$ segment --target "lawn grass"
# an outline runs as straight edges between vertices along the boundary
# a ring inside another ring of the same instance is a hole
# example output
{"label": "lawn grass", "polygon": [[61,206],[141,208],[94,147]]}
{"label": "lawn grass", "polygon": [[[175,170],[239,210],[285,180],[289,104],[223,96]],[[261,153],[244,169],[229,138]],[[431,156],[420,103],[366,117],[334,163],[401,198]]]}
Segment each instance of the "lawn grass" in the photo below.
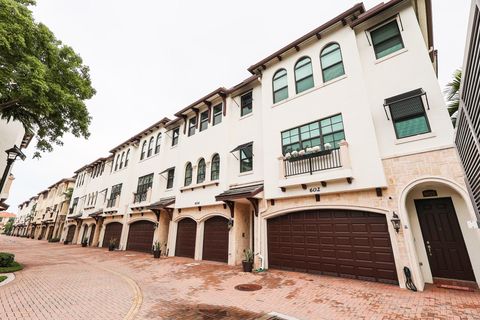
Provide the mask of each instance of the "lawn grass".
{"label": "lawn grass", "polygon": [[0,267],[0,273],[5,273],[18,271],[23,269],[23,266],[17,262],[14,261],[10,266],[6,267]]}
{"label": "lawn grass", "polygon": [[0,283],[9,277],[6,276],[0,276]]}

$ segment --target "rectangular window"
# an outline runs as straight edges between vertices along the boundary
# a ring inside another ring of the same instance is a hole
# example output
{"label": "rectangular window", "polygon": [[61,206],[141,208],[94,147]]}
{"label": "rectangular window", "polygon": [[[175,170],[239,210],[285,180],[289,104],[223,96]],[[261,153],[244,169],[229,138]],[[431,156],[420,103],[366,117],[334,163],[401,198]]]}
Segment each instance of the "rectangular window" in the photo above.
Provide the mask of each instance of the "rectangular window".
{"label": "rectangular window", "polygon": [[200,115],[200,132],[206,130],[208,127],[208,110],[203,112]]}
{"label": "rectangular window", "polygon": [[121,183],[113,186],[112,186],[110,198],[107,203],[107,207],[114,207],[117,196],[120,196],[122,187],[122,185]]}
{"label": "rectangular window", "polygon": [[213,107],[213,123],[212,125],[214,126],[222,122],[222,117],[223,105],[221,104],[219,104]]}
{"label": "rectangular window", "polygon": [[430,132],[430,128],[421,96],[417,96],[396,102],[390,104],[390,112],[394,126],[395,132],[398,139],[426,133]]}
{"label": "rectangular window", "polygon": [[396,19],[374,30],[370,31],[370,33],[375,53],[377,59],[379,59],[403,48],[404,48],[404,45]]}
{"label": "rectangular window", "polygon": [[196,127],[196,123],[197,119],[196,117],[191,117],[189,121],[188,136],[191,136],[195,134]]}
{"label": "rectangular window", "polygon": [[253,168],[253,145],[249,145],[239,150],[240,158],[240,171],[241,173],[251,171]]}
{"label": "rectangular window", "polygon": [[341,141],[345,139],[342,115],[340,114],[326,118],[288,130],[281,132],[282,142],[282,150],[283,154],[289,153],[296,151],[304,150],[307,148],[318,147],[322,150],[329,148],[338,148]]}
{"label": "rectangular window", "polygon": [[147,192],[150,187],[152,187],[153,179],[153,173],[148,175],[140,177],[138,181],[137,191],[135,195],[134,201],[135,203],[144,201],[146,200]]}
{"label": "rectangular window", "polygon": [[174,146],[178,144],[179,136],[179,130],[180,128],[178,127],[172,130],[172,146]]}
{"label": "rectangular window", "polygon": [[169,189],[173,188],[174,179],[174,175],[175,169],[173,168],[169,170],[168,169],[167,178],[167,184],[166,188]]}
{"label": "rectangular window", "polygon": [[252,91],[246,93],[241,96],[241,115],[242,117],[252,112],[253,104]]}

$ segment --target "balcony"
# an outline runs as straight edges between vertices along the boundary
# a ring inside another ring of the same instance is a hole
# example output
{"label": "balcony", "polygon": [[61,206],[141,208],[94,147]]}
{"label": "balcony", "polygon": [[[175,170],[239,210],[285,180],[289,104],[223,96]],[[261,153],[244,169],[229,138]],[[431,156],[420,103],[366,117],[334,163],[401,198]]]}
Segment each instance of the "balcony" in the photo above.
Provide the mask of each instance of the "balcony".
{"label": "balcony", "polygon": [[331,150],[324,150],[319,152],[307,154],[300,156],[290,158],[283,161],[285,177],[309,173],[309,174],[313,174],[314,172],[336,168],[342,167],[340,153],[340,148]]}
{"label": "balcony", "polygon": [[151,197],[151,188],[150,186],[147,190],[139,193],[133,193],[133,203],[136,204],[136,203],[149,202]]}
{"label": "balcony", "polygon": [[283,190],[288,187],[301,185],[305,187],[308,184],[320,182],[324,185],[328,181],[345,179],[350,183],[352,180],[352,173],[349,155],[348,144],[346,141],[342,141],[339,148],[326,150],[321,150],[316,152],[300,154],[289,158],[279,157],[279,179],[280,177],[279,186]]}
{"label": "balcony", "polygon": [[114,207],[116,203],[116,198],[112,198],[114,199],[108,199],[107,202],[106,207],[109,208]]}

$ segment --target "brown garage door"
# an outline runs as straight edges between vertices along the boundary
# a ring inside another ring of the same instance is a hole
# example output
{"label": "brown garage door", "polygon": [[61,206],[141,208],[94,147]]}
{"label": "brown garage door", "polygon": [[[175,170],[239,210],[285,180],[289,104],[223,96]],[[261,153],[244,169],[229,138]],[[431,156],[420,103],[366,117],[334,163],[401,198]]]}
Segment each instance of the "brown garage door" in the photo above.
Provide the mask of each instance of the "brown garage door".
{"label": "brown garage door", "polygon": [[327,274],[338,276],[391,283],[398,283],[393,254],[385,216],[380,214],[356,211],[338,210],[318,210],[297,212],[267,220],[269,267],[306,272]]}
{"label": "brown garage door", "polygon": [[72,242],[74,237],[76,226],[77,225],[70,225],[68,229],[66,240],[67,240],[69,244],[70,243]]}
{"label": "brown garage door", "polygon": [[117,222],[113,222],[106,225],[104,236],[102,244],[102,247],[108,247],[111,239],[115,239],[116,241],[116,248],[118,248],[120,242],[123,225],[121,223]]}
{"label": "brown garage door", "polygon": [[149,252],[149,254],[152,250],[154,233],[154,223],[147,221],[139,221],[134,223],[130,224],[128,236],[127,246],[127,250],[132,250],[136,251]]}
{"label": "brown garage door", "polygon": [[176,243],[175,254],[176,256],[194,258],[196,237],[196,229],[197,225],[195,221],[189,218],[185,218],[178,222],[177,234]]}
{"label": "brown garage door", "polygon": [[228,244],[229,236],[228,225],[228,221],[225,217],[215,216],[205,221],[204,230],[203,255],[202,259],[223,262],[228,262]]}

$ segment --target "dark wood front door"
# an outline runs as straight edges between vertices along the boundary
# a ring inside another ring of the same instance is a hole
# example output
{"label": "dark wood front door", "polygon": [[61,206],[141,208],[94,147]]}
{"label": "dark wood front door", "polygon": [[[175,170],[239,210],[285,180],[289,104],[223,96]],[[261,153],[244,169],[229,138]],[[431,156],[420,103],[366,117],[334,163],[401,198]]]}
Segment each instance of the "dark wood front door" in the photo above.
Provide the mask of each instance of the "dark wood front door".
{"label": "dark wood front door", "polygon": [[215,216],[205,221],[204,228],[203,254],[202,257],[203,260],[207,260],[223,262],[228,263],[228,243],[229,238],[228,221],[225,217]]}
{"label": "dark wood front door", "polygon": [[303,272],[316,273],[390,283],[398,283],[396,268],[386,219],[385,215],[374,213],[358,211],[325,209],[294,212],[267,220],[268,261],[270,268],[277,268]]}
{"label": "dark wood front door", "polygon": [[54,226],[50,226],[49,228],[48,226],[47,239],[48,240],[50,240],[52,237]]}
{"label": "dark wood front door", "polygon": [[454,207],[451,198],[437,198],[431,199],[414,200],[417,212],[428,259],[433,277],[473,281],[475,280],[471,264]]}
{"label": "dark wood front door", "polygon": [[102,247],[109,247],[109,245],[110,241],[114,239],[115,241],[115,246],[118,250],[123,226],[121,223],[117,222],[113,222],[108,224],[107,224],[105,228],[104,239],[103,237]]}
{"label": "dark wood front door", "polygon": [[178,222],[175,252],[175,256],[194,258],[195,250],[196,237],[196,233],[197,223],[193,220],[189,218],[185,218]]}
{"label": "dark wood front door", "polygon": [[127,246],[127,250],[132,250],[137,251],[148,252],[148,253],[152,252],[154,233],[155,229],[155,225],[153,222],[142,220],[130,224],[128,236]]}
{"label": "dark wood front door", "polygon": [[92,244],[95,232],[96,226],[94,223],[93,225],[91,225],[90,229],[90,234],[88,244],[90,247]]}
{"label": "dark wood front door", "polygon": [[66,240],[69,242],[67,243],[71,243],[73,240],[76,228],[76,225],[70,225],[68,228],[68,229]]}

